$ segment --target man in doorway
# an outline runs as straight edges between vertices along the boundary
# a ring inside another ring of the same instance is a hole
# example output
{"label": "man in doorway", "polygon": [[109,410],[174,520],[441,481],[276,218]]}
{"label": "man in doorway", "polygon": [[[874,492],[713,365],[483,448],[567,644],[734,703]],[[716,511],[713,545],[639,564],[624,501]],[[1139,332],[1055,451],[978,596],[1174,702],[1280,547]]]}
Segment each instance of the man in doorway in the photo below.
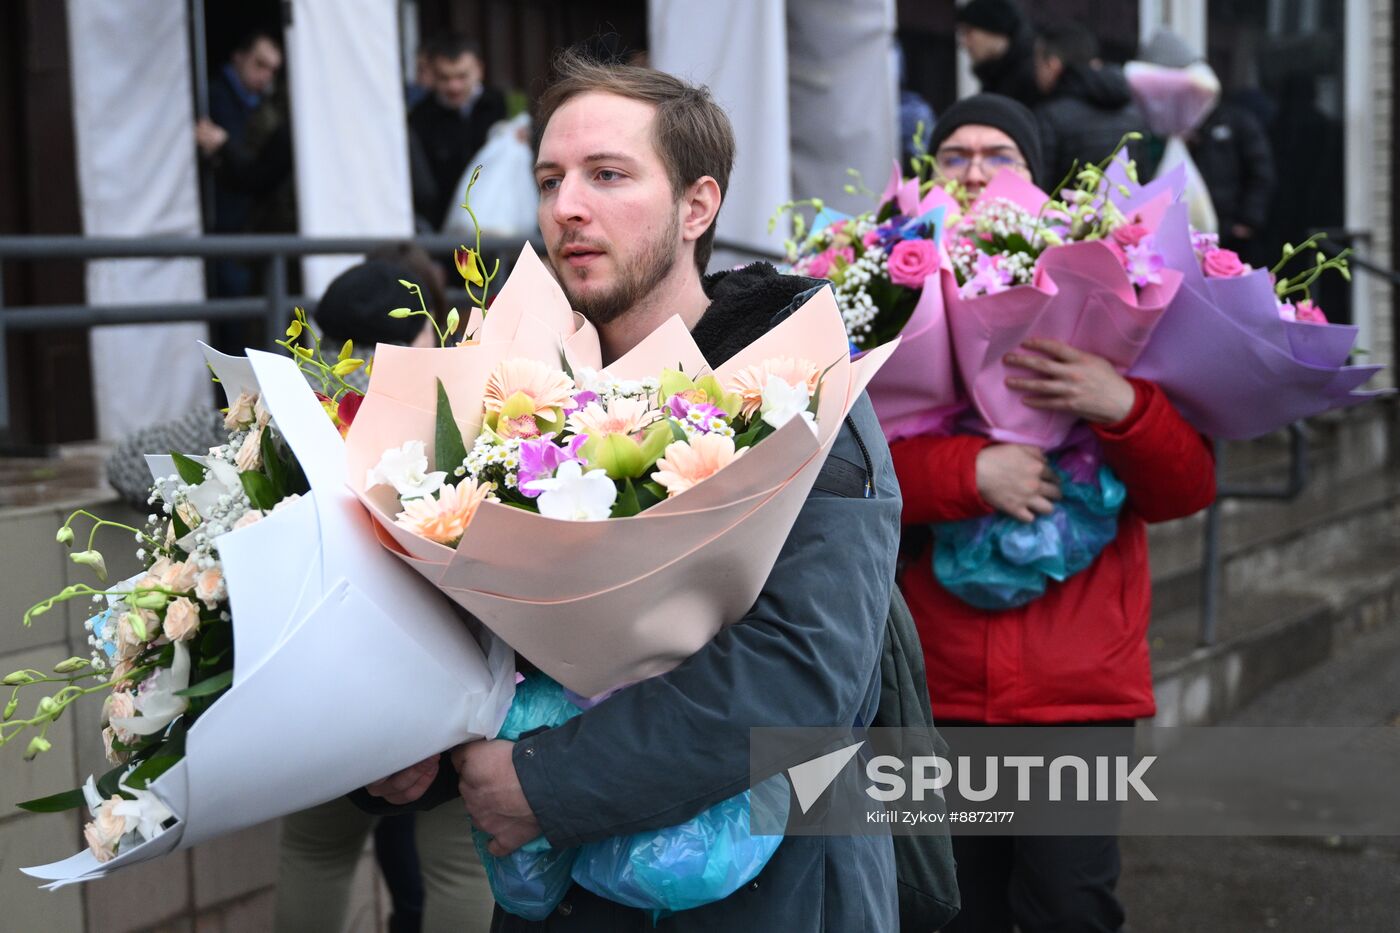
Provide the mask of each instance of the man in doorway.
{"label": "man in doorway", "polygon": [[1028,106],[1034,106],[1041,96],[1035,80],[1033,53],[1034,31],[1031,22],[1015,0],[972,0],[956,10],[958,40],[970,58],[973,72],[980,84],[981,91],[1010,97]]}
{"label": "man in doorway", "polygon": [[424,226],[432,230],[440,230],[458,184],[472,157],[482,146],[492,125],[506,116],[505,100],[500,91],[484,84],[485,71],[480,50],[476,43],[461,35],[447,35],[434,40],[426,46],[433,91],[411,109],[408,119],[411,142],[422,156],[414,159],[414,184],[415,210]]}
{"label": "man in doorway", "polygon": [[[885,443],[868,399],[859,400],[826,463],[863,479],[852,486],[819,482],[807,500],[754,607],[674,671],[625,687],[564,725],[520,740],[474,742],[378,782],[369,789],[390,803],[431,802],[459,792],[476,825],[494,837],[489,850],[501,857],[542,834],[556,848],[676,825],[749,786],[749,730],[761,726],[843,727],[872,721],[879,696],[881,647],[890,605],[899,529],[900,500]],[[686,323],[708,362],[716,366],[752,342],[816,290],[817,281],[779,274],[766,263],[704,277],[734,156],[731,122],[706,90],[649,68],[594,63],[567,55],[539,104],[538,218],[551,263],[572,304],[598,327],[606,360],[617,359],[674,314]],[[668,929],[679,931],[780,930],[888,930],[898,928],[893,846],[886,836],[787,837],[757,879],[723,900],[667,917]],[[543,930],[560,921],[573,930],[644,931],[654,928],[650,914],[610,902],[574,885],[554,916],[536,924],[497,911],[493,931]]]}

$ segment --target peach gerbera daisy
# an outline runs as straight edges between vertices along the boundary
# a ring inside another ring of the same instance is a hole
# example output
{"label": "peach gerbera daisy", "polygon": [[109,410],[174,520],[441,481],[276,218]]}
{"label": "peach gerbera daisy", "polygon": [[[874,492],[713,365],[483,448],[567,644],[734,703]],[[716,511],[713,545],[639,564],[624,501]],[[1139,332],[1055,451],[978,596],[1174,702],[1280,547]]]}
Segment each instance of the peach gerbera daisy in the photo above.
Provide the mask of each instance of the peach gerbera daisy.
{"label": "peach gerbera daisy", "polygon": [[590,437],[600,437],[611,434],[632,435],[642,430],[657,420],[659,414],[646,400],[622,397],[610,400],[606,407],[594,401],[570,415],[567,420],[568,428],[576,434],[584,434]]}
{"label": "peach gerbera daisy", "polygon": [[769,376],[777,376],[790,386],[795,387],[805,382],[811,395],[816,393],[822,373],[816,364],[808,360],[788,357],[766,359],[760,364],[749,366],[731,375],[725,390],[739,394],[742,399],[742,415],[747,418],[752,416],[762,405],[764,389],[767,385]]}
{"label": "peach gerbera daisy", "polygon": [[653,480],[667,489],[668,498],[678,495],[718,472],[744,454],[748,448],[736,450],[732,438],[716,434],[702,434],[690,438],[688,442],[676,441],[667,446],[662,458],[657,461],[658,470],[650,475]]}
{"label": "peach gerbera daisy", "polygon": [[488,412],[499,413],[506,401],[517,394],[524,393],[535,405],[534,415],[546,415],[553,409],[563,407],[570,399],[575,389],[573,382],[566,374],[543,363],[527,358],[516,358],[502,361],[492,372],[486,383],[484,391],[484,407]]}
{"label": "peach gerbera daisy", "polygon": [[436,499],[430,495],[404,501],[404,511],[396,515],[395,524],[431,541],[449,546],[456,546],[479,507],[493,489],[490,484],[477,484],[469,479],[456,486],[442,486]]}

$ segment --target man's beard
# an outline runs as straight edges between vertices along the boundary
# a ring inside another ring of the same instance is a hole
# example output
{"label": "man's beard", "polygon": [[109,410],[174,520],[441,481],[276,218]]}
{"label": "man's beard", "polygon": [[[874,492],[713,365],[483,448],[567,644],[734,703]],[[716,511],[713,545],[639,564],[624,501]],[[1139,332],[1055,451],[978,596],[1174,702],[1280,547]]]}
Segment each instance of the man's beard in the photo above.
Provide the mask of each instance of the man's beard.
{"label": "man's beard", "polygon": [[610,290],[583,295],[575,294],[560,277],[560,283],[572,307],[596,326],[610,323],[627,312],[650,293],[669,275],[675,264],[679,250],[679,218],[673,216],[671,224],[663,233],[647,245],[635,261],[625,266],[618,264],[617,272],[619,279]]}

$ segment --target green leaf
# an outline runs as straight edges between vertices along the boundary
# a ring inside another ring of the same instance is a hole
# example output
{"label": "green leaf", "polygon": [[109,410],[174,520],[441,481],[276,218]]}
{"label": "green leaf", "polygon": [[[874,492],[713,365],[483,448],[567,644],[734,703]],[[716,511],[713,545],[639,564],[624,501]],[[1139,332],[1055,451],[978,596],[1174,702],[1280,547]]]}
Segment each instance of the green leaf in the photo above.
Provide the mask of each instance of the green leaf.
{"label": "green leaf", "polygon": [[268,477],[259,471],[245,471],[239,474],[242,485],[253,507],[266,511],[272,509],[279,501],[276,491]]}
{"label": "green leaf", "polygon": [[171,451],[171,456],[175,464],[177,472],[184,483],[191,485],[199,485],[204,481],[205,472],[202,466],[186,455]]}
{"label": "green leaf", "polygon": [[60,812],[84,806],[86,801],[81,788],[75,788],[67,791],[52,795],[20,802],[15,805],[22,809],[34,813],[47,813]]}
{"label": "green leaf", "polygon": [[154,780],[167,771],[182,759],[183,755],[161,754],[156,754],[147,759],[134,769],[124,782],[128,786],[135,790],[144,790],[150,782]]}
{"label": "green leaf", "polygon": [[641,510],[636,490],[631,480],[626,478],[622,484],[620,492],[611,513],[611,517],[618,518],[636,516]]}
{"label": "green leaf", "polygon": [[105,800],[118,793],[120,781],[127,766],[123,764],[113,768],[96,780],[96,787],[99,795]]}
{"label": "green leaf", "polygon": [[205,679],[183,690],[174,692],[176,696],[187,697],[199,697],[211,695],[225,689],[231,684],[233,677],[233,670],[229,669]]}
{"label": "green leaf", "polygon": [[190,529],[186,525],[179,515],[172,511],[171,517],[175,540],[183,539],[190,533]]}
{"label": "green leaf", "polygon": [[466,452],[463,439],[459,428],[453,417],[450,401],[441,380],[438,379],[435,439],[435,469],[445,471],[449,474],[465,460]]}
{"label": "green leaf", "polygon": [[663,487],[651,482],[639,484],[636,488],[636,496],[640,513],[665,500],[667,495]]}
{"label": "green leaf", "polygon": [[270,430],[264,430],[261,436],[260,445],[264,471],[271,483],[278,501],[287,496],[287,470],[280,456]]}

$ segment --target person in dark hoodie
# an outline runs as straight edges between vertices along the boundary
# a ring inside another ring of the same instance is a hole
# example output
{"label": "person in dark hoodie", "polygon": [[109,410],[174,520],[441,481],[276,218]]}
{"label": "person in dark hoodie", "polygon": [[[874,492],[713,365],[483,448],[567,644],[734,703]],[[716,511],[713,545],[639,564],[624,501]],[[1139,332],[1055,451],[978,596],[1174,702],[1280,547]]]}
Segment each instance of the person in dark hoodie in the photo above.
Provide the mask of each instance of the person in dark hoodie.
{"label": "person in dark hoodie", "polygon": [[[816,486],[803,505],[758,599],[748,613],[672,671],[619,690],[564,725],[512,741],[473,742],[377,782],[367,790],[390,805],[463,801],[475,824],[493,837],[489,851],[500,857],[543,835],[555,849],[675,825],[748,787],[750,729],[760,726],[844,727],[873,721],[880,694],[882,641],[891,602],[902,506],[887,447],[868,398],[860,397],[842,428]],[[550,262],[571,304],[598,327],[605,362],[619,358],[673,316],[681,317],[710,365],[718,365],[762,335],[821,286],[818,281],[780,274],[766,263],[704,277],[734,155],[733,127],[707,91],[654,69],[590,62],[567,52],[538,105],[538,219]],[[884,931],[898,929],[894,850],[889,836],[792,836],[786,837],[758,877],[723,900],[654,920],[650,913],[605,900],[575,885],[550,917],[533,923],[497,910],[492,930],[647,931]]]}
{"label": "person in dark hoodie", "polygon": [[972,0],[956,10],[959,40],[971,58],[974,74],[980,83],[981,91],[1010,97],[1028,106],[1034,106],[1042,96],[1036,81],[1033,53],[1034,31],[1030,21],[1015,0]]}
{"label": "person in dark hoodie", "polygon": [[[1054,185],[1066,179],[1074,164],[1098,163],[1107,158],[1127,132],[1146,132],[1146,121],[1134,101],[1122,69],[1099,62],[1097,40],[1089,30],[1072,23],[1043,28],[1036,38],[1034,64],[1037,84],[1046,98],[1034,108],[1040,125],[1047,183]],[[1130,143],[1128,152],[1134,159],[1142,156],[1140,142]]]}

